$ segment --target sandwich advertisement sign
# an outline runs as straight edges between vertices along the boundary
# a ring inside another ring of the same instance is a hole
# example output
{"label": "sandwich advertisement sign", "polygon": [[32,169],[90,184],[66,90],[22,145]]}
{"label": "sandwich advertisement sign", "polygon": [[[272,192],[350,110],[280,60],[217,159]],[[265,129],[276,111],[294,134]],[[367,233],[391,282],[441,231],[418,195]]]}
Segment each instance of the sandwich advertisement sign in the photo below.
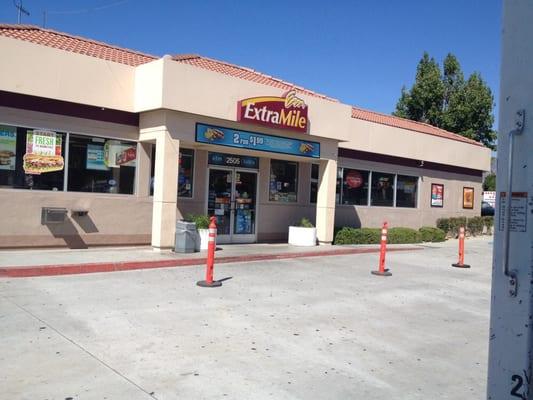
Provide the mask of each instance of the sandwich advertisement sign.
{"label": "sandwich advertisement sign", "polygon": [[291,90],[280,97],[270,96],[257,97],[245,99],[238,102],[237,113],[237,120],[243,122],[275,128],[281,128],[306,133],[308,128],[308,108],[303,99],[297,97],[295,90]]}
{"label": "sandwich advertisement sign", "polygon": [[12,127],[0,126],[0,170],[15,170],[16,160],[16,128]]}
{"label": "sandwich advertisement sign", "polygon": [[26,153],[23,157],[23,167],[26,174],[31,174],[36,175],[44,173],[63,170],[64,166],[64,161],[61,154],[62,140],[62,136],[50,131],[39,130],[27,131],[26,142]]}

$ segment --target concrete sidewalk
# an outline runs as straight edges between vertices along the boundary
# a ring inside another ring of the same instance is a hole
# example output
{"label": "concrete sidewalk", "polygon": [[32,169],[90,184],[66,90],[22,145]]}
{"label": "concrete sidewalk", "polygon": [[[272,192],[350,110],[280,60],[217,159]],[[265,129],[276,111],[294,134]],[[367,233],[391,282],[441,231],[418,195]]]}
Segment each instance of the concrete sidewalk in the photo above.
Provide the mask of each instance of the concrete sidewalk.
{"label": "concrete sidewalk", "polygon": [[[142,247],[98,248],[73,250],[69,249],[49,249],[0,251],[0,277],[21,277],[117,271],[181,266],[200,265],[205,264],[206,251],[194,253],[176,253],[172,251],[155,251],[149,246]],[[379,245],[351,246],[326,246],[302,247],[279,244],[218,245],[216,253],[216,262],[220,263],[253,261],[307,257],[317,257],[379,252]],[[395,251],[421,249],[421,246],[405,245],[389,245],[389,251]]]}

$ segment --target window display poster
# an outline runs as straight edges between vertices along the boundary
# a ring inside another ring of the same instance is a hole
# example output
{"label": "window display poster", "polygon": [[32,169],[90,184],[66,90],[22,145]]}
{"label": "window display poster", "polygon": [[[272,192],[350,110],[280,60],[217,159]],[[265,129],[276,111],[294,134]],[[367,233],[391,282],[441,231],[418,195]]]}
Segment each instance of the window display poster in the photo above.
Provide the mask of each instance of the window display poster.
{"label": "window display poster", "polygon": [[28,130],[26,137],[26,153],[23,157],[23,168],[26,174],[40,175],[38,174],[64,170],[64,161],[61,154],[62,150],[62,136],[56,134],[56,132],[41,130]]}
{"label": "window display poster", "polygon": [[444,185],[440,184],[432,184],[431,187],[431,207],[443,207],[443,199]]}
{"label": "window display poster", "polygon": [[463,187],[463,208],[466,209],[473,209],[474,207],[474,188],[472,187]]}
{"label": "window display poster", "polygon": [[109,168],[105,165],[104,160],[104,145],[87,144],[86,163],[86,170],[103,170],[107,171]]}
{"label": "window display poster", "polygon": [[15,170],[16,158],[16,128],[4,126],[0,126],[0,170]]}
{"label": "window display poster", "polygon": [[123,143],[117,140],[107,140],[104,146],[104,163],[106,167],[113,168],[118,168],[121,166],[129,166],[134,167],[136,164],[136,148],[129,144]]}

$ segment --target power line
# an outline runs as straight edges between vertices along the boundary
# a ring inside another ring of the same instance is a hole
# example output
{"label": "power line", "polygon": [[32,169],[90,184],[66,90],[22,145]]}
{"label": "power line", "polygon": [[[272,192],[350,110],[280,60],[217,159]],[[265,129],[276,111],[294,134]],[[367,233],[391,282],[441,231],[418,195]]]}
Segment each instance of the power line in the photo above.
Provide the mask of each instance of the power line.
{"label": "power line", "polygon": [[19,3],[16,3],[15,0],[13,0],[13,3],[15,7],[18,11],[18,24],[22,23],[21,22],[21,15],[24,14],[27,16],[31,15],[30,14],[29,11],[24,8],[22,4],[22,0],[19,0]]}
{"label": "power line", "polygon": [[47,14],[52,15],[71,15],[88,13],[96,11],[98,11],[117,6],[128,2],[130,0],[120,0],[108,4],[96,7],[80,9],[75,10],[55,11],[50,11],[44,12]]}

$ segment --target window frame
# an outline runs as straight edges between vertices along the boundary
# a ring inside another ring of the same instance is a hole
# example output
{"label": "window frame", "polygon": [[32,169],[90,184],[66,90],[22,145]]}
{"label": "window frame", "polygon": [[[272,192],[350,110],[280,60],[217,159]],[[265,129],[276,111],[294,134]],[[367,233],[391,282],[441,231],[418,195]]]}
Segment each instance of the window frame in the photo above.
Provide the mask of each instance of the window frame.
{"label": "window frame", "polygon": [[[310,181],[309,190],[310,188],[309,195],[309,204],[315,204],[316,206],[318,199],[318,187],[320,179],[320,165],[316,163],[310,163]],[[311,188],[313,183],[316,183],[317,187],[317,200],[313,202],[311,199],[312,192]],[[316,166],[318,169],[318,176],[315,180],[313,177],[312,169],[313,171],[313,166]]]}
{"label": "window frame", "polygon": [[[337,180],[339,175],[339,170],[341,176],[344,177],[344,169],[351,169],[355,170],[368,171],[369,175],[368,177],[369,185],[367,196],[367,204],[363,205],[343,204],[343,193],[342,186],[343,180],[341,177],[341,182],[338,201],[336,201],[336,206],[352,207],[379,208],[417,209],[420,209],[420,188],[421,176],[407,173],[391,172],[384,171],[380,169],[375,169],[362,167],[362,168],[350,166],[339,166],[337,169]],[[389,174],[394,176],[393,204],[390,206],[379,206],[371,204],[372,185],[371,185],[374,173],[383,174]],[[397,189],[398,175],[407,176],[416,178],[417,191],[416,200],[416,207],[397,207]]]}
{"label": "window frame", "polygon": [[[419,208],[420,196],[420,187],[421,177],[419,176],[404,174],[396,174],[396,180],[395,201],[395,206],[396,208],[405,209],[417,209]],[[416,197],[415,202],[416,200],[416,206],[414,207],[409,207],[397,206],[397,180],[399,175],[406,177],[416,178]]]}
{"label": "window frame", "polygon": [[[192,175],[191,196],[184,197],[179,195],[179,191],[177,194],[177,198],[184,200],[195,200],[195,193],[194,191],[196,179],[197,153],[197,149],[193,147],[180,147],[180,151],[184,149],[193,151]],[[150,154],[150,179],[148,183],[148,197],[153,197],[153,193],[151,185],[151,179],[153,178],[152,171],[152,162],[154,165],[154,171],[155,169],[155,157],[154,160],[152,156],[156,157],[155,156],[155,149],[156,143],[151,143]],[[178,165],[178,174],[177,178],[179,179],[179,164]],[[179,181],[177,184],[179,189]],[[208,168],[209,164],[205,167]],[[177,162],[179,163],[179,158]]]}
{"label": "window frame", "polygon": [[[287,205],[287,204],[291,205],[298,204],[299,200],[300,171],[300,162],[296,161],[270,158],[268,174],[268,202],[274,204],[283,204]],[[273,161],[277,162],[290,163],[294,163],[296,166],[296,171],[295,175],[296,179],[295,186],[296,191],[295,192],[296,198],[295,196],[295,201],[288,202],[276,200],[271,200],[271,190],[270,183],[271,185],[272,165]]]}
{"label": "window frame", "polygon": [[[188,150],[192,151],[192,170],[191,172],[192,180],[190,192],[191,192],[191,196],[180,196],[178,191],[177,198],[183,199],[190,200],[194,199],[194,191],[196,179],[195,173],[196,171],[197,154],[195,148],[183,147],[182,149],[180,146],[180,152],[183,148],[183,150]],[[178,165],[178,189],[179,191],[179,163]],[[179,162],[179,154],[178,156],[178,164]]]}
{"label": "window frame", "polygon": [[[17,128],[28,129],[32,130],[41,129],[65,134],[65,145],[64,164],[65,166],[63,170],[64,174],[63,188],[60,190],[55,190],[31,189],[32,192],[45,193],[66,193],[78,195],[111,196],[116,196],[120,197],[125,196],[129,197],[133,196],[137,196],[138,190],[138,165],[135,166],[136,170],[134,177],[134,186],[132,194],[114,193],[88,192],[72,191],[68,191],[68,160],[67,155],[69,155],[69,146],[70,134],[113,140],[129,141],[135,143],[137,155],[139,151],[139,139],[134,139],[124,138],[113,136],[89,134],[90,133],[70,130],[55,127],[41,126],[32,126],[21,123],[5,122],[0,119],[0,125],[11,126]],[[0,187],[0,190],[6,190],[23,191],[28,189],[9,187]]]}
{"label": "window frame", "polygon": [[[370,205],[371,180],[372,172],[370,169],[365,169],[350,167],[337,167],[341,170],[339,194],[339,205],[348,206],[369,207]],[[344,192],[343,188],[344,182],[344,171],[345,169],[358,171],[359,172],[363,171],[368,173],[368,184],[366,200],[366,204],[360,204],[362,205],[354,204],[344,204],[343,199],[344,201]],[[337,174],[337,180],[339,177]],[[338,175],[338,170],[337,173]]]}

